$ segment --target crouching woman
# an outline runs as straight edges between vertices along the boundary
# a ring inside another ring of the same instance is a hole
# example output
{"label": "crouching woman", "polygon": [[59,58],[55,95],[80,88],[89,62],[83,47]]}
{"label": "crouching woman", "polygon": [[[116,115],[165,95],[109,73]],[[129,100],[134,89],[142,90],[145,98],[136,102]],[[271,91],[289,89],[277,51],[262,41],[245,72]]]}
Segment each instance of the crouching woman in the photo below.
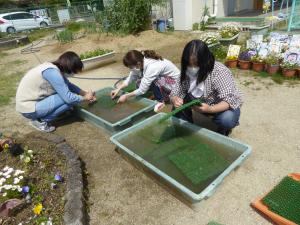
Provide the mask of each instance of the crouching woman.
{"label": "crouching woman", "polygon": [[193,123],[192,112],[194,111],[199,112],[205,115],[210,115],[213,121],[218,127],[218,132],[224,135],[228,136],[232,129],[239,124],[240,110],[242,103],[241,94],[236,85],[231,71],[221,63],[216,61],[213,55],[206,44],[200,40],[193,40],[186,45],[183,51],[181,62],[181,80],[180,85],[172,92],[176,95],[171,98],[173,106],[178,107],[185,103],[189,102],[194,99],[202,99],[203,104],[199,106],[195,106],[191,109],[189,108],[177,114],[177,117]]}
{"label": "crouching woman", "polygon": [[50,123],[63,113],[71,108],[71,107],[84,101],[94,102],[96,99],[93,91],[84,91],[69,81],[66,76],[68,74],[74,74],[81,72],[83,68],[83,64],[78,55],[73,52],[65,52],[55,61],[51,63],[49,62],[44,63],[28,71],[22,79],[18,87],[16,95],[16,110],[26,118],[31,120],[30,123],[36,129],[43,132],[51,132],[55,130],[55,127],[50,125]]}

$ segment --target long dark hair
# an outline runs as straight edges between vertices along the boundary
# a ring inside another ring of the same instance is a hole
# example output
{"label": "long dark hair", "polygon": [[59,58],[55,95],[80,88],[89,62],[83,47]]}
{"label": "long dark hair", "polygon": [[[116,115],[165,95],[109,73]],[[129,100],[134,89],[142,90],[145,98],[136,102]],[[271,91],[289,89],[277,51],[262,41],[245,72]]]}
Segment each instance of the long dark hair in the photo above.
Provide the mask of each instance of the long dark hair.
{"label": "long dark hair", "polygon": [[135,66],[140,62],[142,65],[143,63],[144,57],[147,58],[151,58],[157,60],[163,60],[163,58],[157,53],[153,50],[146,50],[142,51],[132,50],[128,52],[127,52],[123,58],[123,64],[127,67]]}
{"label": "long dark hair", "polygon": [[56,61],[52,62],[52,63],[58,67],[62,74],[68,74],[81,72],[83,68],[83,64],[80,58],[75,52],[70,51],[63,53]]}
{"label": "long dark hair", "polygon": [[195,56],[197,60],[197,63],[200,69],[199,70],[197,76],[197,84],[198,84],[206,79],[209,74],[210,73],[211,73],[214,67],[215,61],[214,55],[211,53],[208,47],[203,41],[199,40],[193,40],[186,44],[184,48],[182,55],[181,62],[181,82],[183,82],[186,78],[186,73],[187,69],[191,56]]}

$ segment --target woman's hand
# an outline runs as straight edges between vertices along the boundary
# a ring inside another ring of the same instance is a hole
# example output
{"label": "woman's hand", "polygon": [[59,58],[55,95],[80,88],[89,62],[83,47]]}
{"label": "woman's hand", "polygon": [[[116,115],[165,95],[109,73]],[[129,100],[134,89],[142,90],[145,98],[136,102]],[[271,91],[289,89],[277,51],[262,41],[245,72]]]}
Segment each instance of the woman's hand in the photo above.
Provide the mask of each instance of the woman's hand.
{"label": "woman's hand", "polygon": [[96,101],[96,99],[95,92],[91,91],[87,91],[89,92],[85,92],[84,99],[85,100],[90,102],[91,103]]}
{"label": "woman's hand", "polygon": [[128,96],[125,94],[121,96],[119,97],[121,98],[119,98],[117,103],[125,103],[127,100]]}
{"label": "woman's hand", "polygon": [[213,113],[211,107],[212,106],[207,105],[209,104],[203,103],[199,106],[193,106],[193,110],[194,110],[201,113]]}
{"label": "woman's hand", "polygon": [[120,89],[114,89],[116,90],[112,90],[111,93],[111,97],[112,99],[116,98],[118,94],[120,91]]}
{"label": "woman's hand", "polygon": [[175,96],[171,98],[171,100],[175,108],[177,108],[183,105],[183,99],[179,97]]}

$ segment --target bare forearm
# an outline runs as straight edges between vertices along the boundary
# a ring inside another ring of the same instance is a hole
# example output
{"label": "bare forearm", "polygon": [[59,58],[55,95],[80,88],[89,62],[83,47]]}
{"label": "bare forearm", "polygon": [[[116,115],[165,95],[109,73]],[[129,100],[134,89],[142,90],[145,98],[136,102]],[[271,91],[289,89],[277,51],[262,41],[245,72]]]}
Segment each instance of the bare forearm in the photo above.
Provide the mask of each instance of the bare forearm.
{"label": "bare forearm", "polygon": [[79,95],[84,96],[88,93],[87,92],[83,90],[80,90]]}
{"label": "bare forearm", "polygon": [[211,106],[209,106],[209,112],[207,113],[213,113],[211,114],[222,112],[228,110],[230,107],[228,103],[224,101],[221,101],[221,102],[215,105]]}

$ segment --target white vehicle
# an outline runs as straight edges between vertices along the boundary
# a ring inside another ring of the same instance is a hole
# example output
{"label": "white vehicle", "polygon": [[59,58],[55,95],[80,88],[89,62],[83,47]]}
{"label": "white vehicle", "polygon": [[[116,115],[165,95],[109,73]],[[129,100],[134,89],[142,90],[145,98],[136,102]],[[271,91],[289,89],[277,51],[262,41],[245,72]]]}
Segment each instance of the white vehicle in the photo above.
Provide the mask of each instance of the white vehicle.
{"label": "white vehicle", "polygon": [[0,14],[0,32],[15,33],[16,31],[20,31],[30,29],[41,27],[47,27],[50,23],[50,19],[46,17],[33,15],[27,12],[12,12],[10,13]]}

